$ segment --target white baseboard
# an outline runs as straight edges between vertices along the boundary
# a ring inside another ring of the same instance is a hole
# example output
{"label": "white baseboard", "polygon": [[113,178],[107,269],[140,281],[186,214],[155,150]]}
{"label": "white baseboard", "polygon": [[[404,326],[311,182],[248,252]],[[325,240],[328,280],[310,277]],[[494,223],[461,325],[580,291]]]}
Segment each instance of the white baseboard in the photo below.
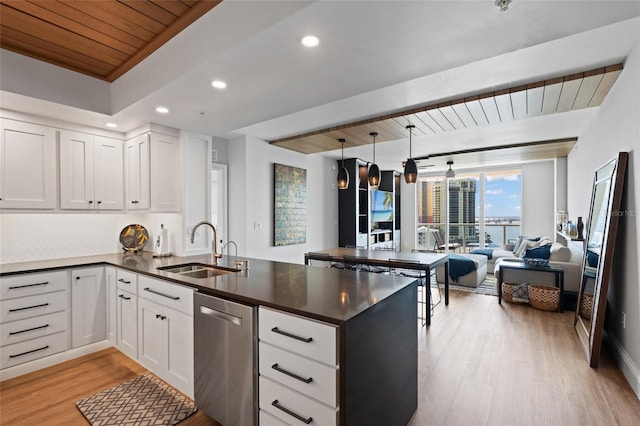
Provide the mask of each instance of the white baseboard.
{"label": "white baseboard", "polygon": [[114,346],[108,339],[95,343],[72,349],[22,364],[0,370],[0,381],[6,380],[44,368],[48,367],[76,358]]}
{"label": "white baseboard", "polygon": [[605,330],[604,334],[610,345],[613,350],[613,355],[615,360],[623,374],[632,388],[638,399],[640,400],[640,370],[628,354],[614,335]]}

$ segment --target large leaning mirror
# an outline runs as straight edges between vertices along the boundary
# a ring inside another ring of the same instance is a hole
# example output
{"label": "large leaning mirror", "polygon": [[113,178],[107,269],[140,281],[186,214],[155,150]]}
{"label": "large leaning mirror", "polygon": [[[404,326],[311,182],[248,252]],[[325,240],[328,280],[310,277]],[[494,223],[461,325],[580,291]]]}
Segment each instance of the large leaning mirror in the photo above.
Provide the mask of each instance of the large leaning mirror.
{"label": "large leaning mirror", "polygon": [[614,249],[623,190],[628,153],[620,152],[615,158],[596,170],[587,225],[587,230],[582,268],[582,275],[574,324],[577,333],[591,367],[597,367],[599,359],[609,283],[613,263]]}

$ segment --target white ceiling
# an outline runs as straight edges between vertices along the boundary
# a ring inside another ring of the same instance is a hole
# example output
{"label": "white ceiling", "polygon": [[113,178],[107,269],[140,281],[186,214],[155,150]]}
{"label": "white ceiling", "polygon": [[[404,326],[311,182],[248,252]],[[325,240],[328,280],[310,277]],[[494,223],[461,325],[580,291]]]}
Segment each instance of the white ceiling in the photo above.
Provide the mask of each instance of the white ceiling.
{"label": "white ceiling", "polygon": [[[458,1],[224,1],[112,85],[7,52],[1,51],[0,107],[101,127],[108,121],[116,122],[123,133],[150,122],[227,138],[243,134],[267,140],[315,130],[428,103],[439,102],[622,62],[640,36],[640,1],[568,1],[514,0],[507,12],[501,14],[492,0]],[[413,155],[542,140],[575,137],[597,111],[593,108],[469,130],[413,139]],[[376,157],[381,168],[401,169],[399,162],[408,156],[407,139],[379,144]],[[314,49],[304,49],[297,40],[310,32],[320,37],[321,45]],[[345,155],[369,159],[370,147],[346,149]],[[229,83],[225,91],[215,91],[209,84],[216,77]],[[155,114],[154,108],[162,103],[172,110],[166,117]]]}

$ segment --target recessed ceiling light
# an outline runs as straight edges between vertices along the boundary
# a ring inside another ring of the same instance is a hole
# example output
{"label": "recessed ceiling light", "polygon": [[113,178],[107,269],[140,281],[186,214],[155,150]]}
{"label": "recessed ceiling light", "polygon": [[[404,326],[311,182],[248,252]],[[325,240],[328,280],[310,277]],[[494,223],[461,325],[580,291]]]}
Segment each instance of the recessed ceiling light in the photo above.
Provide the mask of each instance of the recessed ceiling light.
{"label": "recessed ceiling light", "polygon": [[165,114],[169,113],[169,109],[166,107],[160,106],[156,108],[155,111],[161,114]]}
{"label": "recessed ceiling light", "polygon": [[104,125],[107,127],[112,128],[116,128],[119,126],[115,123],[109,122]]}
{"label": "recessed ceiling light", "polygon": [[308,47],[314,47],[318,46],[320,42],[319,38],[313,35],[308,35],[301,38],[300,42],[303,46]]}
{"label": "recessed ceiling light", "polygon": [[223,89],[227,87],[227,83],[221,80],[213,80],[211,84],[213,87],[219,89]]}

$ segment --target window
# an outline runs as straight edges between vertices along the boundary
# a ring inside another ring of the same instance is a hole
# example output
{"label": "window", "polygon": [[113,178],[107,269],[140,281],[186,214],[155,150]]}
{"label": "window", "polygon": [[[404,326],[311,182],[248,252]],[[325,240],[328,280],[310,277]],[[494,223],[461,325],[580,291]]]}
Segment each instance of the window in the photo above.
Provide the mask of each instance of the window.
{"label": "window", "polygon": [[[521,172],[517,170],[500,170],[469,173],[459,173],[455,178],[447,179],[441,176],[421,176],[418,180],[418,249],[438,249],[449,245],[444,242],[455,243],[456,250],[467,252],[477,247],[501,247],[506,243],[517,238],[520,233]],[[445,241],[438,242],[440,235]]]}

